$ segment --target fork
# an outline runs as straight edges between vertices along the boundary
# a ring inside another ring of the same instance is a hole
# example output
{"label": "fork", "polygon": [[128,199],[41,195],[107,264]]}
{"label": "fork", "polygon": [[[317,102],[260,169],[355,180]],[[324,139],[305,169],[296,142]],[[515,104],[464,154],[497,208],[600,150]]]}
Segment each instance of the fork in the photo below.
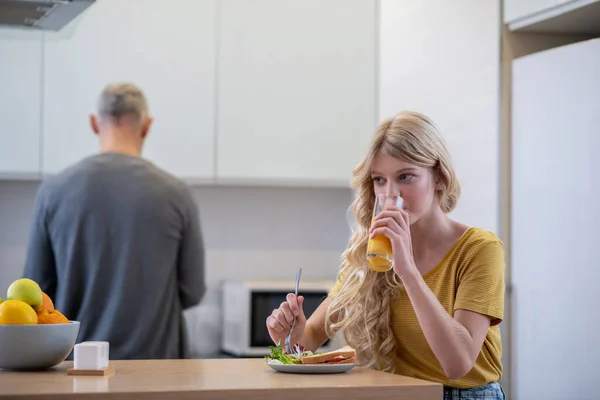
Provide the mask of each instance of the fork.
{"label": "fork", "polygon": [[[291,354],[292,350],[290,345],[290,341],[293,330],[295,326],[296,321],[296,317],[295,316],[290,330],[286,338],[285,339],[285,346],[287,354]],[[298,272],[297,273],[295,285],[295,292],[296,298],[298,295],[298,288],[300,279],[302,272],[302,268],[299,268]]]}

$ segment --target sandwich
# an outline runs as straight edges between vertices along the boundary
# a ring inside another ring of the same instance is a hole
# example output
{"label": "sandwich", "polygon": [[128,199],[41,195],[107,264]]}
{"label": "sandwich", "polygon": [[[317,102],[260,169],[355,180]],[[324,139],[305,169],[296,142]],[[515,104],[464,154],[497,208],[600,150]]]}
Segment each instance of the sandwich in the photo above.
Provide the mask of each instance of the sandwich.
{"label": "sandwich", "polygon": [[305,356],[301,357],[301,364],[352,364],[356,362],[356,353],[354,349],[348,346],[345,346],[341,348],[333,351],[314,355]]}

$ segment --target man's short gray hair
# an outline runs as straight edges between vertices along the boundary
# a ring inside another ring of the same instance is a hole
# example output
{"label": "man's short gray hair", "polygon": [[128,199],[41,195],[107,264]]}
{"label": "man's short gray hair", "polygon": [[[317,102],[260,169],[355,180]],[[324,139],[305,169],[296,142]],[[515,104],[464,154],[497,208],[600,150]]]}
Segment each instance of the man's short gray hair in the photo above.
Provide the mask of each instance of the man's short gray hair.
{"label": "man's short gray hair", "polygon": [[113,123],[118,123],[123,117],[128,116],[136,123],[141,123],[144,117],[148,112],[148,108],[146,99],[142,91],[136,86],[130,83],[117,83],[106,86],[100,94],[98,102],[98,111],[100,119]]}

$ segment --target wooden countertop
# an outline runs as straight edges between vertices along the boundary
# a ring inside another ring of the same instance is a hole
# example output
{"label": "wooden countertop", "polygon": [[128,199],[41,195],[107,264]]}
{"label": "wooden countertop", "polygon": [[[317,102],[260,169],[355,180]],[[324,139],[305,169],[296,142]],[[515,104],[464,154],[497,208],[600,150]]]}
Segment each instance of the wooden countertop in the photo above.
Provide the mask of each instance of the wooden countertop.
{"label": "wooden countertop", "polygon": [[139,399],[155,400],[163,398],[217,400],[233,399],[248,400],[269,399],[296,400],[353,399],[442,400],[442,385],[425,381],[357,367],[343,374],[306,375],[281,373],[274,371],[266,365],[264,359],[196,359],[192,360],[161,360],[111,361],[110,365],[115,367],[115,375],[102,377],[74,376],[67,375],[66,370],[72,367],[72,362],[65,362],[50,370],[41,372],[16,372],[0,370],[0,400],[6,398],[21,400],[94,399],[128,400]]}

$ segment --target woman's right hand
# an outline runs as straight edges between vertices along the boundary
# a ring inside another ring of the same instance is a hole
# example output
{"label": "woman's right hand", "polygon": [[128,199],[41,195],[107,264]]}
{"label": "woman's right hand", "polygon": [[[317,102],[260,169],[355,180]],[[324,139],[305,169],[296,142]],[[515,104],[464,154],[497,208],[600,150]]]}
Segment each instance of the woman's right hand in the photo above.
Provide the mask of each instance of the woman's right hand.
{"label": "woman's right hand", "polygon": [[300,296],[296,297],[294,293],[289,293],[286,298],[286,301],[282,302],[278,309],[273,310],[272,314],[267,318],[266,322],[269,334],[275,345],[280,344],[285,352],[285,340],[291,328],[295,316],[296,318],[296,323],[290,339],[290,346],[294,346],[302,341],[306,324],[306,318],[302,308],[304,297]]}

